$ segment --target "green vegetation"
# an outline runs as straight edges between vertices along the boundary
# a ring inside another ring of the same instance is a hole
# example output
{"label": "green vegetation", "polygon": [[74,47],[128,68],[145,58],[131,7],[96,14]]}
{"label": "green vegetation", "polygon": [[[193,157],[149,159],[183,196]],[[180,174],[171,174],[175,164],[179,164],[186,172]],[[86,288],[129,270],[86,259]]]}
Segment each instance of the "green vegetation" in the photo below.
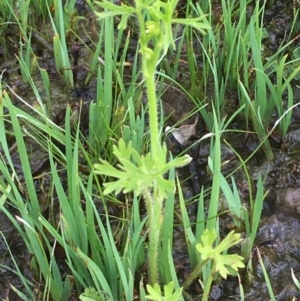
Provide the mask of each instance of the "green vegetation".
{"label": "green vegetation", "polygon": [[[23,288],[11,287],[22,300],[69,300],[71,293],[82,301],[113,300],[184,300],[189,298],[191,284],[200,280],[203,292],[202,300],[208,300],[213,282],[228,275],[240,277],[239,271],[250,264],[265,196],[263,181],[259,176],[255,191],[247,167],[247,160],[236,154],[240,162],[238,168],[244,171],[249,189],[249,204],[244,204],[239,193],[234,172],[226,177],[222,172],[222,150],[223,136],[236,130],[230,126],[237,117],[245,122],[240,132],[256,134],[260,142],[254,153],[262,147],[267,158],[274,158],[268,137],[278,128],[278,136],[284,137],[290,124],[294,100],[292,83],[300,71],[299,56],[296,50],[290,59],[284,52],[292,45],[292,40],[271,54],[264,51],[262,42],[266,36],[263,19],[265,6],[256,1],[250,18],[245,14],[250,1],[220,0],[221,15],[215,17],[211,1],[189,2],[184,8],[180,7],[177,0],[135,0],[134,5],[104,1],[98,2],[86,1],[91,19],[80,15],[74,1],[13,1],[5,0],[0,3],[1,37],[4,43],[9,43],[4,37],[5,30],[13,27],[18,29],[19,47],[17,55],[23,82],[31,89],[35,99],[34,104],[18,94],[4,79],[4,71],[1,76],[0,89],[0,208],[19,233],[30,255],[30,266],[34,279],[25,279],[7,242],[8,248]],[[168,134],[164,135],[165,120],[161,96],[166,85],[174,85],[184,92],[194,107],[187,118],[195,114],[203,118],[208,133],[191,145],[206,141],[209,145],[208,172],[211,176],[211,187],[201,187],[201,192],[191,200],[185,200],[182,188],[182,181],[175,172],[192,161],[187,148],[179,155],[167,147]],[[41,24],[45,26],[38,36],[45,45],[50,40],[57,79],[67,90],[78,86],[78,65],[72,62],[77,50],[70,47],[72,40],[88,51],[84,84],[95,92],[87,106],[85,98],[74,107],[71,103],[63,111],[63,122],[59,123],[53,116],[54,103],[51,74],[39,60],[33,40],[34,34]],[[191,272],[182,280],[177,273],[174,251],[174,236],[179,227],[183,232]],[[43,167],[38,174],[32,165],[35,154],[31,153],[30,144],[38,146],[46,155]],[[224,211],[231,215],[235,230],[226,235],[221,231],[219,221]],[[177,83],[176,78],[183,57],[190,73],[188,86]],[[228,111],[228,93],[234,93],[238,100],[232,111]],[[38,191],[36,181],[47,177],[51,179]],[[271,299],[275,298],[265,269],[264,273]],[[198,206],[194,216],[190,216],[187,208],[192,204]],[[295,29],[298,13],[295,9],[291,32]],[[16,166],[14,153],[18,154],[21,171]],[[225,196],[225,206],[220,207],[220,194]],[[240,281],[240,298],[244,300],[243,286]],[[135,57],[127,63],[129,52]],[[15,97],[22,103],[21,107],[15,104]],[[233,246],[233,254],[227,254]],[[278,117],[274,120],[274,111]]]}

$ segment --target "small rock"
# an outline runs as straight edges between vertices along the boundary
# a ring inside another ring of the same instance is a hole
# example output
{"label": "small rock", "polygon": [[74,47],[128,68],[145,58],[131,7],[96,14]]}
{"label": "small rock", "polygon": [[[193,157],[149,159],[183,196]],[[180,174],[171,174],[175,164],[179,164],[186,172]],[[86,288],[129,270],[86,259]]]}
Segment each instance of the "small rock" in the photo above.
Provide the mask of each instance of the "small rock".
{"label": "small rock", "polygon": [[300,188],[286,188],[282,189],[278,189],[276,192],[276,205],[280,210],[281,211],[285,213],[295,213],[300,214]]}

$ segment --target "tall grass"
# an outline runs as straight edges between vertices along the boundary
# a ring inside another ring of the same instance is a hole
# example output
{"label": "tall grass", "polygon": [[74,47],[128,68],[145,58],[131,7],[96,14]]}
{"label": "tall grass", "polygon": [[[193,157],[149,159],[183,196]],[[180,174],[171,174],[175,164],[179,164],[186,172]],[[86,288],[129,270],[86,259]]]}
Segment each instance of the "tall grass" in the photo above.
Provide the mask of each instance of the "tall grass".
{"label": "tall grass", "polygon": [[[214,92],[213,99],[219,120],[227,114],[233,114],[227,108],[230,104],[228,97],[228,92],[236,94],[239,102],[236,106],[244,107],[243,112],[247,129],[254,129],[259,139],[264,141],[263,147],[267,158],[273,158],[273,153],[268,140],[263,138],[268,135],[268,128],[272,127],[273,117],[275,111],[280,119],[279,132],[282,138],[286,134],[291,118],[290,114],[281,119],[285,110],[293,105],[293,90],[291,84],[292,80],[296,78],[299,71],[298,66],[292,68],[288,67],[295,62],[295,58],[289,61],[284,52],[295,40],[289,41],[270,56],[264,53],[263,42],[268,36],[264,24],[265,3],[257,2],[251,15],[247,20],[247,1],[233,1],[221,1],[221,8],[217,14],[213,12],[213,7],[209,4],[200,7],[191,4],[189,11],[191,15],[198,15],[200,11],[208,14],[205,20],[206,24],[215,23],[205,37],[197,37],[197,33],[194,33],[202,50],[199,54],[202,58],[202,69],[200,81],[200,95],[208,95],[207,87],[213,86]],[[209,129],[213,128],[212,113],[202,108],[201,113]],[[189,60],[190,68],[195,69],[196,60]],[[193,48],[191,55],[197,52],[197,48]],[[287,94],[287,101],[283,101],[283,96]],[[293,30],[296,19],[294,19],[292,29]]]}

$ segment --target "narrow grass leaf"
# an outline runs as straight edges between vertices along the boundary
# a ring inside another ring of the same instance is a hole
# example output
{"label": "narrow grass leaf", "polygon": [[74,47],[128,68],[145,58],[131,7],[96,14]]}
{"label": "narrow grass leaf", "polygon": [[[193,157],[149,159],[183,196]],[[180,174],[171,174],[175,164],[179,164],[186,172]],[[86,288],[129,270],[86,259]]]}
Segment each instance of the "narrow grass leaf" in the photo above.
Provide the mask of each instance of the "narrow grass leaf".
{"label": "narrow grass leaf", "polygon": [[269,295],[271,299],[271,301],[276,301],[276,299],[273,290],[271,282],[265,267],[260,253],[259,248],[256,248],[256,250],[258,257],[259,262],[261,266],[261,267],[264,277],[268,291]]}

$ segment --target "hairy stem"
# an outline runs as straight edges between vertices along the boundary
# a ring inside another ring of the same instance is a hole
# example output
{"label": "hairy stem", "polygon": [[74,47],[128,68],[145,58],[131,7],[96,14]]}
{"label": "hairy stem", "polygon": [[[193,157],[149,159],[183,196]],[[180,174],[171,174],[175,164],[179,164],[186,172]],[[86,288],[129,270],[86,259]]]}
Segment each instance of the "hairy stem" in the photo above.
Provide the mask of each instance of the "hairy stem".
{"label": "hairy stem", "polygon": [[148,214],[149,235],[148,256],[149,272],[150,276],[150,280],[151,286],[159,282],[158,275],[158,247],[160,235],[161,222],[162,204],[161,200],[154,200],[153,196],[148,189],[145,188],[143,192],[143,196],[145,200]]}
{"label": "hairy stem", "polygon": [[[158,164],[161,146],[161,143],[159,135],[158,124],[157,98],[156,94],[155,77],[156,68],[163,48],[163,37],[161,33],[156,37],[150,38],[147,36],[144,18],[142,12],[142,10],[137,8],[137,15],[140,26],[140,49],[142,56],[142,66],[144,79],[146,84],[149,113],[149,115],[151,150],[151,154],[154,165]],[[145,188],[143,193],[146,203],[147,211],[148,215],[149,235],[148,258],[150,279],[151,286],[159,282],[158,271],[158,249],[160,233],[163,201],[159,191],[154,188],[154,195],[147,189]],[[152,50],[148,45],[151,40],[154,46]]]}
{"label": "hairy stem", "polygon": [[[161,147],[159,135],[158,124],[157,98],[156,94],[155,77],[156,68],[163,48],[163,38],[162,33],[155,37],[149,39],[146,33],[145,22],[143,16],[142,11],[137,11],[137,15],[140,26],[142,26],[140,29],[140,49],[142,56],[142,65],[143,75],[146,83],[147,95],[149,110],[150,139],[151,143],[151,152],[153,160],[156,162],[158,161],[159,152],[159,148]],[[148,44],[152,42],[155,48],[151,49]]]}
{"label": "hairy stem", "polygon": [[188,277],[183,284],[183,290],[187,289],[192,282],[193,281],[201,274],[201,271],[202,269],[208,261],[210,259],[206,259],[198,263],[197,265],[192,272]]}
{"label": "hairy stem", "polygon": [[151,153],[153,160],[157,162],[158,156],[158,148],[160,145],[158,126],[157,105],[156,96],[155,85],[154,76],[150,78],[148,75],[145,79],[147,88],[147,92],[149,111],[150,134],[151,144]]}

